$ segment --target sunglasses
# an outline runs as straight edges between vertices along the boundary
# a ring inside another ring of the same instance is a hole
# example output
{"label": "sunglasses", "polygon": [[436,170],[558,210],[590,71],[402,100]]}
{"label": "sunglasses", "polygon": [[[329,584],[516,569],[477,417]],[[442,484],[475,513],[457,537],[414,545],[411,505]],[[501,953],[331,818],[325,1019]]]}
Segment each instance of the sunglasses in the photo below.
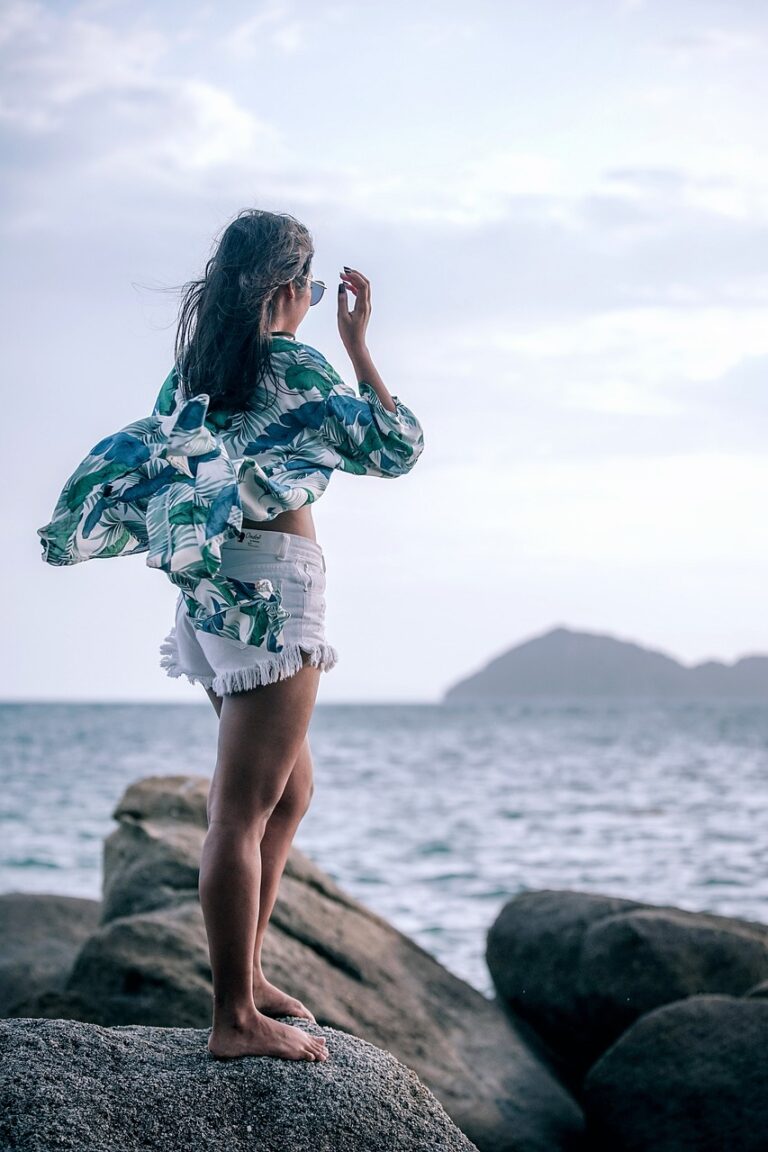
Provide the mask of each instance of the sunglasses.
{"label": "sunglasses", "polygon": [[310,306],[317,304],[321,299],[327,286],[321,281],[317,280],[310,280],[311,290]]}

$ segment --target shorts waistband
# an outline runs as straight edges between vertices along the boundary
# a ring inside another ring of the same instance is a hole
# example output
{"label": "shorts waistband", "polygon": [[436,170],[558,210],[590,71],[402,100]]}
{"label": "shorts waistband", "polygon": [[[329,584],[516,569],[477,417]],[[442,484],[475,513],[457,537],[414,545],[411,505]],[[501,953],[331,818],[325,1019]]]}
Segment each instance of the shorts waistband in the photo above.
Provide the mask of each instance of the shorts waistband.
{"label": "shorts waistband", "polygon": [[221,547],[223,554],[234,551],[246,553],[265,554],[281,559],[302,559],[323,562],[323,551],[318,543],[304,536],[271,530],[262,530],[250,528],[244,528],[237,537],[226,540]]}

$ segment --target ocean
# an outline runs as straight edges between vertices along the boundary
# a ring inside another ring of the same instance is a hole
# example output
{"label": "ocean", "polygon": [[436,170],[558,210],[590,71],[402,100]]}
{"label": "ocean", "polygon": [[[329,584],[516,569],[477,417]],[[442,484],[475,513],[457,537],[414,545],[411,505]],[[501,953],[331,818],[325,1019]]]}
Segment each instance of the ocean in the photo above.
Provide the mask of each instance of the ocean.
{"label": "ocean", "polygon": [[[294,841],[347,891],[387,919],[487,996],[493,994],[484,961],[485,933],[505,902],[520,891],[548,888],[581,890],[768,922],[768,706],[749,704],[669,704],[599,700],[587,703],[531,702],[502,705],[317,705],[310,728],[316,780],[315,796]],[[116,826],[110,814],[129,782],[152,774],[213,774],[218,722],[211,705],[20,703],[0,703],[0,891],[46,892],[100,898],[103,838]]]}

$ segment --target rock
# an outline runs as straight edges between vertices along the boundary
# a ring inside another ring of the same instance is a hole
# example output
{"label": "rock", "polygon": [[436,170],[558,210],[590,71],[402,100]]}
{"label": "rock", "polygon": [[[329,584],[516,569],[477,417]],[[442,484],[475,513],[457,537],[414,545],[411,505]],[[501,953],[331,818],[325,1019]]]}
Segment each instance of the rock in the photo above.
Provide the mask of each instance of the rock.
{"label": "rock", "polygon": [[764,1152],[768,1144],[768,1002],[716,995],[696,995],[649,1012],[627,1030],[591,1069],[584,1083],[584,1100],[588,1119],[589,1147],[596,1152]]}
{"label": "rock", "polygon": [[735,995],[745,993],[759,978],[768,975],[768,927],[735,919],[673,909],[649,909],[609,918],[591,927],[584,939],[581,961],[583,973],[588,973],[588,981],[582,981],[582,994],[589,997],[592,1034],[598,1047],[605,1048],[639,1017],[661,1005],[708,992]]}
{"label": "rock", "polygon": [[62,988],[80,946],[98,924],[101,904],[94,900],[48,894],[11,892],[0,895],[0,939],[3,945],[0,960],[0,1016],[6,1016],[15,1003],[45,990]]}
{"label": "rock", "polygon": [[[268,977],[312,1008],[320,1024],[344,1031],[387,1050],[418,1074],[457,1124],[483,1152],[550,1152],[578,1148],[583,1125],[581,1111],[540,1057],[538,1042],[527,1026],[442,967],[431,955],[348,895],[295,847],[291,852],[265,941],[264,964]],[[197,870],[205,829],[206,778],[167,777],[135,782],[116,808],[119,825],[105,845],[105,921],[82,948],[63,992],[18,1005],[14,1016],[79,1019],[100,1024],[208,1028],[211,1021],[211,987],[206,934],[197,895]],[[170,816],[179,789],[184,796],[184,820]]]}
{"label": "rock", "polygon": [[152,1024],[169,1027],[206,1027],[211,1021],[211,976],[206,935],[197,892],[200,853],[207,826],[206,806],[209,782],[206,777],[169,776],[140,779],[129,786],[112,813],[119,826],[105,839],[101,922],[81,946],[63,986],[52,988],[17,1002],[9,1016],[75,1019],[105,1025]]}
{"label": "rock", "polygon": [[209,782],[206,777],[168,776],[143,778],[130,785],[112,813],[119,826],[105,839],[103,871],[103,921],[107,922],[118,917],[165,907],[180,900],[197,899],[198,869],[201,845],[207,828],[206,806]]}
{"label": "rock", "polygon": [[504,1010],[443,968],[434,958],[379,917],[346,895],[306,858],[294,854],[286,870],[265,943],[265,961],[271,980],[288,987],[314,1009],[317,1019],[385,1047],[416,1072],[441,1101],[449,1114],[480,1149],[551,1152],[577,1146],[583,1123],[579,1109],[530,1046],[528,1031],[505,1016]]}
{"label": "rock", "polygon": [[[66,985],[66,992],[75,995],[77,1005],[86,1006],[85,1013],[78,1012],[75,1017],[108,1026],[115,1024],[140,1024],[181,1027],[200,1027],[210,1025],[212,987],[206,935],[201,908],[197,901],[186,901],[150,912],[115,919],[92,935],[80,951]],[[61,998],[50,1001],[50,1009],[39,1013],[48,1017],[67,1015]],[[28,1015],[25,1010],[13,1015]]]}
{"label": "rock", "polygon": [[554,890],[523,892],[505,904],[488,933],[486,959],[494,985],[502,1002],[531,1025],[549,1047],[555,1061],[560,1060],[560,1073],[569,1079],[575,1070],[581,1072],[592,1063],[592,1052],[586,1057],[582,1047],[590,1042],[585,1033],[585,1021],[590,1008],[578,995],[577,976],[584,935],[592,924],[617,913],[643,907],[633,901],[596,894]]}
{"label": "rock", "polygon": [[184,825],[192,825],[204,830],[208,828],[207,805],[209,782],[208,777],[185,775],[165,775],[140,778],[129,785],[113,811],[113,817],[122,823],[132,819],[147,824],[151,822],[174,822]]}
{"label": "rock", "polygon": [[[176,1152],[180,1149],[232,1152],[245,1149],[278,1152],[471,1152],[473,1147],[418,1078],[391,1055],[360,1039],[326,1028],[329,1059],[321,1064],[261,1057],[216,1061],[207,1051],[208,1030],[130,1026],[110,1028],[70,1021],[20,1019],[0,1022],[0,1146],[20,1152],[47,1152],[54,1147],[65,1152],[102,1152],[109,1147],[125,1152]],[[316,1033],[319,1029],[305,1021],[299,1026]]]}
{"label": "rock", "polygon": [[556,1066],[573,1088],[598,1056],[641,1016],[658,1006],[700,993],[742,994],[768,975],[768,926],[750,921],[570,891],[545,891],[520,894],[505,906],[488,934],[487,960],[499,996],[537,1030],[563,1063]]}

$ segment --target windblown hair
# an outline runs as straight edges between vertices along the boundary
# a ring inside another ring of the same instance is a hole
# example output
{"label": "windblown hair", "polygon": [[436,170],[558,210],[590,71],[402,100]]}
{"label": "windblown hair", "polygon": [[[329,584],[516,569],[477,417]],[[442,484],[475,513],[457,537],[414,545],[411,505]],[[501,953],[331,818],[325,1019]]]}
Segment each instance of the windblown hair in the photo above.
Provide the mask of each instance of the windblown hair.
{"label": "windblown hair", "polygon": [[256,395],[269,374],[271,343],[270,335],[275,293],[280,286],[294,281],[299,290],[306,288],[314,249],[309,230],[291,215],[246,208],[227,225],[207,263],[202,278],[185,284],[182,292],[175,346],[175,358],[185,399],[203,392],[210,396],[209,411],[241,411],[256,407]]}

